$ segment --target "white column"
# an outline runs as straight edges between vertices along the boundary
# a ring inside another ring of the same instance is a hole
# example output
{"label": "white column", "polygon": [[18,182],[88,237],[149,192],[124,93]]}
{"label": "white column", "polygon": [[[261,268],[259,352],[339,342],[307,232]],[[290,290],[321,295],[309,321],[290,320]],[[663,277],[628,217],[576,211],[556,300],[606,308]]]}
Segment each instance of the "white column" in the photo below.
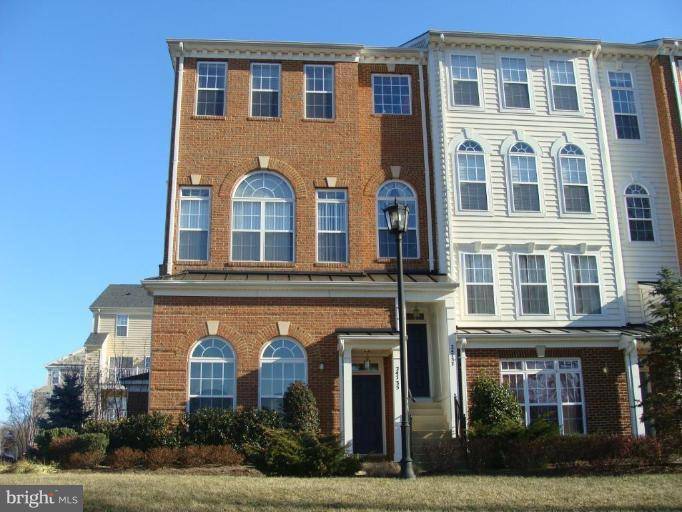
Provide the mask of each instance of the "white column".
{"label": "white column", "polygon": [[341,351],[339,358],[340,381],[341,427],[341,441],[349,455],[353,453],[353,423],[352,380],[352,358],[351,349],[348,347]]}
{"label": "white column", "polygon": [[460,401],[462,405],[462,408],[465,414],[468,414],[468,394],[466,356],[466,351],[467,339],[464,337],[460,337],[458,343],[460,351],[460,363],[461,367],[460,369],[462,376],[462,387],[460,397]]}
{"label": "white column", "polygon": [[624,357],[630,409],[632,432],[633,436],[645,436],[645,426],[642,418],[643,413],[641,387],[639,371],[639,364],[636,339],[632,336],[622,335],[619,347],[624,353]]}
{"label": "white column", "polygon": [[392,375],[391,380],[393,392],[393,416],[394,438],[394,461],[400,461],[402,454],[401,419],[402,413],[401,391],[400,368],[400,349],[397,347],[392,350]]}
{"label": "white column", "polygon": [[456,307],[454,297],[452,295],[444,302],[444,313],[445,317],[443,321],[446,332],[447,345],[444,348],[445,355],[447,362],[447,384],[448,388],[447,403],[445,408],[451,433],[454,437],[456,430],[456,414],[454,402],[454,397],[459,395],[457,372],[456,322]]}

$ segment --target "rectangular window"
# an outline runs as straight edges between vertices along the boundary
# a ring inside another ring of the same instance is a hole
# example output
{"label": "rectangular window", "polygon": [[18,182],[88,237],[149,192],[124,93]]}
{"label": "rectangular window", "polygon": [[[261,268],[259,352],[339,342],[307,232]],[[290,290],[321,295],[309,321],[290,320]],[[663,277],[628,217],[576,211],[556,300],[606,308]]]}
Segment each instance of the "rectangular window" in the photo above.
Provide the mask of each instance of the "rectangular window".
{"label": "rectangular window", "polygon": [[208,259],[209,221],[210,203],[210,188],[190,188],[186,187],[181,189],[181,194],[179,220],[179,260],[197,260],[204,261]]}
{"label": "rectangular window", "polygon": [[372,75],[372,80],[374,107],[374,114],[411,115],[411,100],[410,79],[409,75]]}
{"label": "rectangular window", "polygon": [[479,89],[476,57],[468,55],[451,55],[452,100],[453,105],[458,106],[480,106]]}
{"label": "rectangular window", "polygon": [[317,232],[318,254],[318,262],[348,262],[347,247],[347,194],[345,190],[317,190],[317,216],[318,228]]}
{"label": "rectangular window", "polygon": [[502,383],[508,387],[516,397],[523,410],[525,422],[528,426],[537,419],[542,418],[558,424],[562,434],[585,434],[584,404],[581,366],[579,360],[573,359],[550,360],[546,359],[535,359],[533,360],[504,360],[500,362]]}
{"label": "rectangular window", "polygon": [[116,337],[127,337],[128,331],[128,315],[120,314],[116,314]]}
{"label": "rectangular window", "polygon": [[599,278],[596,257],[589,255],[570,255],[570,261],[571,265],[574,306],[574,311],[576,315],[586,315],[601,314],[601,302],[599,286]]}
{"label": "rectangular window", "polygon": [[150,356],[146,356],[145,355],[143,364],[145,369],[149,369],[150,368],[151,358]]}
{"label": "rectangular window", "polygon": [[197,104],[196,111],[197,115],[216,116],[223,116],[225,104],[226,63],[222,62],[198,62],[197,67],[198,78],[197,91]]}
{"label": "rectangular window", "polygon": [[554,60],[549,60],[549,66],[553,105],[555,110],[576,112],[579,110],[576,80],[573,63],[572,61]]}
{"label": "rectangular window", "polygon": [[653,226],[651,202],[648,196],[643,195],[626,195],[626,201],[628,221],[631,242],[652,242],[655,240]]}
{"label": "rectangular window", "polygon": [[538,176],[536,166],[536,160],[534,154],[525,154],[517,152],[509,154],[509,160],[511,171],[513,206],[513,211],[518,212],[541,212],[539,193]]}
{"label": "rectangular window", "polygon": [[109,358],[109,368],[124,368],[128,369],[134,367],[134,362],[133,357],[127,356],[113,356]]}
{"label": "rectangular window", "polygon": [[611,91],[615,120],[617,136],[620,139],[640,139],[640,135],[637,114],[632,77],[629,72],[610,72],[608,74]]}
{"label": "rectangular window", "polygon": [[548,284],[545,257],[544,255],[527,255],[521,254],[517,256],[518,260],[519,282],[519,295],[522,315],[549,315]]}
{"label": "rectangular window", "polygon": [[331,65],[305,65],[305,92],[306,118],[311,119],[332,119],[334,115],[334,67]]}
{"label": "rectangular window", "polygon": [[495,315],[495,303],[493,273],[492,259],[492,255],[488,254],[464,254],[464,276],[466,287],[467,309],[468,313],[474,315]]}
{"label": "rectangular window", "polygon": [[54,386],[59,386],[61,382],[61,371],[59,370],[51,370],[50,373],[50,377],[51,385]]}
{"label": "rectangular window", "polygon": [[507,108],[530,109],[530,104],[529,85],[525,58],[520,58],[502,57],[501,62],[502,86],[504,105]]}
{"label": "rectangular window", "polygon": [[280,113],[280,64],[268,63],[252,63],[251,68],[252,81],[251,100],[251,115],[254,117],[279,117]]}

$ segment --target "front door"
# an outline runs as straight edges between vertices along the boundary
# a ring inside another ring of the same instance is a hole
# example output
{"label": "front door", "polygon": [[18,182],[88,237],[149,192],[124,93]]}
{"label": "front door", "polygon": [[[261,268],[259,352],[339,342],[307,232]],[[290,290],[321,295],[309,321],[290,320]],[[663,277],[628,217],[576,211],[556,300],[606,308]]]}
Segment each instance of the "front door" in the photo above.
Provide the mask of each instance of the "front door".
{"label": "front door", "polygon": [[381,375],[360,375],[353,375],[352,383],[353,387],[353,452],[357,454],[383,453],[382,412],[381,389]]}
{"label": "front door", "polygon": [[427,331],[426,324],[408,324],[407,329],[408,377],[409,387],[412,397],[417,398],[430,397],[429,365],[428,358],[428,354]]}

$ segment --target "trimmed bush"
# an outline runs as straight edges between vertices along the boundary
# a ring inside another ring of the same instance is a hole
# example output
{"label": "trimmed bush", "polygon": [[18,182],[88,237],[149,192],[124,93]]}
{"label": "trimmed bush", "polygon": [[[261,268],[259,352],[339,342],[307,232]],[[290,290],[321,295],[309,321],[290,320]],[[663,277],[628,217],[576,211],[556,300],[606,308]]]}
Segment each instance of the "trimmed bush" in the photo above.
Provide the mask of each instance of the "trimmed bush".
{"label": "trimmed bush", "polygon": [[98,451],[88,451],[82,453],[78,452],[72,453],[68,456],[65,467],[72,469],[91,469],[102,464],[105,458],[105,453]]}
{"label": "trimmed bush", "polygon": [[50,445],[54,439],[77,436],[77,432],[73,429],[64,427],[41,430],[35,437],[35,442],[38,448],[40,455],[44,457],[48,456],[48,450]]}
{"label": "trimmed bush", "polygon": [[283,412],[285,421],[288,428],[297,431],[302,431],[317,434],[320,430],[319,412],[314,395],[308,386],[301,382],[297,381],[292,383],[283,395]]}
{"label": "trimmed bush", "polygon": [[179,464],[184,467],[195,467],[209,465],[230,466],[241,465],[244,461],[244,456],[236,451],[231,447],[227,445],[212,446],[206,445],[190,445],[179,449],[178,460]]}
{"label": "trimmed bush", "polygon": [[89,420],[83,425],[82,432],[85,433],[100,433],[105,434],[110,437],[120,422],[120,420]]}
{"label": "trimmed bush", "polygon": [[284,427],[284,422],[283,417],[279,412],[262,409],[246,408],[238,410],[230,437],[230,443],[234,449],[242,453],[263,447],[267,442],[267,431],[274,429],[280,429]]}
{"label": "trimmed bush", "polygon": [[308,432],[298,432],[290,430],[271,430],[266,433],[266,446],[256,452],[252,453],[252,459],[259,470],[268,475],[317,477],[332,476],[351,476],[361,469],[361,461],[356,457],[347,455],[344,448],[335,436],[318,436]]}
{"label": "trimmed bush", "polygon": [[145,452],[145,465],[150,469],[156,469],[173,466],[177,464],[179,455],[179,450],[174,447],[158,447],[156,448],[152,448]]}
{"label": "trimmed bush", "polygon": [[190,414],[186,414],[184,418],[185,434],[185,442],[190,444],[205,445],[217,445],[230,444],[232,441],[232,434],[235,428],[237,413],[230,409],[222,409],[204,408]]}
{"label": "trimmed bush", "polygon": [[109,439],[107,435],[103,433],[84,433],[86,434],[81,434],[76,437],[75,442],[74,450],[79,453],[97,452],[103,455],[105,454],[109,443]]}
{"label": "trimmed bush", "polygon": [[129,469],[143,465],[145,461],[145,454],[140,450],[127,447],[123,447],[115,450],[108,456],[108,463],[112,468],[120,470]]}
{"label": "trimmed bush", "polygon": [[479,428],[491,427],[502,425],[507,429],[513,424],[522,425],[522,411],[515,397],[509,388],[489,378],[480,378],[475,381],[471,393],[472,404],[470,418],[472,425]]}
{"label": "trimmed bush", "polygon": [[145,451],[153,448],[177,446],[179,442],[179,432],[171,416],[156,412],[148,415],[144,414],[129,416],[119,421],[110,434],[110,445],[113,450],[125,446]]}

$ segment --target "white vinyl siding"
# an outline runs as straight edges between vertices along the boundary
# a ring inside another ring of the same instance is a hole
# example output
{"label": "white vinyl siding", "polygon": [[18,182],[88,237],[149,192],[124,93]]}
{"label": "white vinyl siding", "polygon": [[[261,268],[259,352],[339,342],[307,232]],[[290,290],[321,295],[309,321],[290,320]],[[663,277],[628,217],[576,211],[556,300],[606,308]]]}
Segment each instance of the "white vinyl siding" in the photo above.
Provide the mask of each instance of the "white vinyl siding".
{"label": "white vinyl siding", "polygon": [[100,313],[98,323],[98,332],[110,334],[102,349],[104,356],[104,361],[109,361],[109,357],[133,357],[133,366],[138,367],[144,367],[144,358],[150,356],[151,344],[151,307],[149,313],[135,313],[131,312],[127,314],[128,320],[127,337],[120,337],[116,336],[116,313]]}

